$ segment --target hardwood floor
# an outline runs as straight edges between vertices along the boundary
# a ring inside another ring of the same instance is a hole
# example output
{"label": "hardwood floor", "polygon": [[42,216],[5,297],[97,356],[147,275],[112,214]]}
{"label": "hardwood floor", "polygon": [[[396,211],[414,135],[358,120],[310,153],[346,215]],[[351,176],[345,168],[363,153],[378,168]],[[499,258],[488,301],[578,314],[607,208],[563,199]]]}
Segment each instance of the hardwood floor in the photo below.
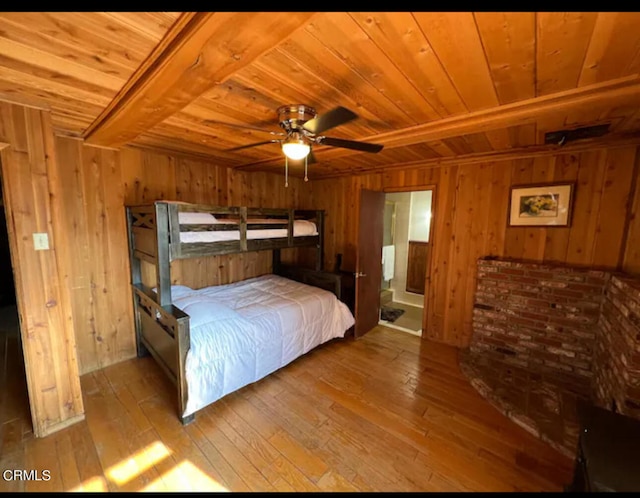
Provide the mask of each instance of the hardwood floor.
{"label": "hardwood floor", "polygon": [[459,372],[456,349],[380,326],[359,340],[334,341],[324,345],[262,380],[228,396],[197,413],[195,422],[183,428],[175,413],[175,390],[151,358],[130,360],[82,377],[86,420],[43,439],[2,440],[0,469],[50,470],[49,481],[0,481],[0,491],[57,491],[62,490],[113,491],[170,490],[294,491],[559,491],[570,481],[572,462],[507,419],[480,397]]}
{"label": "hardwood floor", "polygon": [[9,451],[14,444],[33,437],[23,357],[19,335],[18,315],[15,305],[0,306],[0,472],[5,469],[2,465],[2,457],[5,445]]}

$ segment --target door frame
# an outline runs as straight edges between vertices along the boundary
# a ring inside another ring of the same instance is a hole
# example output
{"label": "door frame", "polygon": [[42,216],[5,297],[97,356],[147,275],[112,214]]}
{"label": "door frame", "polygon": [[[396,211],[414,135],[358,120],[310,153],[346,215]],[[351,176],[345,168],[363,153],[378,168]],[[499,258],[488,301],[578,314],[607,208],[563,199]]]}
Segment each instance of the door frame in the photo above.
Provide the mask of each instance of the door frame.
{"label": "door frame", "polygon": [[431,297],[432,289],[431,280],[434,250],[435,246],[434,239],[434,225],[436,225],[436,208],[435,210],[437,195],[437,185],[427,184],[428,185],[405,186],[395,186],[383,187],[382,191],[385,193],[395,193],[421,191],[425,191],[429,190],[432,192],[431,207],[431,221],[429,229],[429,243],[431,246],[429,253],[429,260],[426,266],[425,280],[428,280],[428,287],[423,297],[423,306],[422,329],[421,337],[423,340],[426,336],[422,334],[427,330],[428,322],[428,312],[429,308],[428,304]]}

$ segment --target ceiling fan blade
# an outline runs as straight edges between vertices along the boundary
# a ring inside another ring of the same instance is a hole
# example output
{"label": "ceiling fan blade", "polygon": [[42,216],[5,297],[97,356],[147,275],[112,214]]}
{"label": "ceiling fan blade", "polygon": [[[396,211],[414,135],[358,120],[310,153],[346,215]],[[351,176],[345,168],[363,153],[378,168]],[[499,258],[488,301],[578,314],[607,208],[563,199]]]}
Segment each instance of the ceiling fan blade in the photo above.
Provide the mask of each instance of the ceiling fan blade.
{"label": "ceiling fan blade", "polygon": [[236,151],[244,149],[263,145],[273,143],[278,143],[281,141],[279,140],[272,139],[272,140],[265,141],[236,147],[228,149],[225,150],[229,152]]}
{"label": "ceiling fan blade", "polygon": [[318,134],[330,129],[338,126],[357,118],[358,116],[350,110],[340,106],[339,106],[334,109],[324,114],[310,120],[303,124],[304,129],[314,134]]}
{"label": "ceiling fan blade", "polygon": [[351,149],[365,152],[376,153],[381,151],[384,146],[382,145],[365,142],[361,142],[327,137],[319,137],[316,141],[318,144]]}
{"label": "ceiling fan blade", "polygon": [[266,133],[268,133],[272,135],[283,136],[285,135],[285,133],[277,132],[260,128],[250,126],[240,125],[218,121],[212,120],[205,120],[203,124],[208,124],[218,126],[218,125],[240,129],[255,131]]}

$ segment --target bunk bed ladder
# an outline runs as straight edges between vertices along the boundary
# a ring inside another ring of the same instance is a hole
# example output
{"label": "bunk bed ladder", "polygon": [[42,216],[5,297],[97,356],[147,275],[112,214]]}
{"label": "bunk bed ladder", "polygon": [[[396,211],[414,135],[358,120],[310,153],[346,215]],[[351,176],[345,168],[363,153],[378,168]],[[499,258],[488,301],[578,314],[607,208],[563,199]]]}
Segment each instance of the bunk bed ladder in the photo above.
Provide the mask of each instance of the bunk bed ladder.
{"label": "bunk bed ladder", "polygon": [[318,209],[316,216],[316,222],[319,238],[316,253],[316,271],[322,271],[324,266],[324,211]]}
{"label": "bunk bed ladder", "polygon": [[289,209],[288,213],[287,236],[287,243],[289,247],[292,247],[294,243],[294,228],[295,212],[293,209]]}
{"label": "bunk bed ladder", "polygon": [[240,250],[244,252],[248,251],[247,236],[247,207],[244,206],[239,208],[240,216],[240,223],[239,227],[240,237]]}
{"label": "bunk bed ladder", "polygon": [[[128,235],[129,253],[131,277],[131,286],[138,286],[142,284],[141,262],[139,258],[135,256],[135,250],[133,236],[133,223],[132,208],[127,205],[126,211]],[[141,336],[139,332],[141,329],[140,316],[137,305],[137,298],[135,292],[132,293],[134,314],[134,326],[136,333],[136,344],[137,356],[140,357],[148,356],[150,353],[141,341]]]}

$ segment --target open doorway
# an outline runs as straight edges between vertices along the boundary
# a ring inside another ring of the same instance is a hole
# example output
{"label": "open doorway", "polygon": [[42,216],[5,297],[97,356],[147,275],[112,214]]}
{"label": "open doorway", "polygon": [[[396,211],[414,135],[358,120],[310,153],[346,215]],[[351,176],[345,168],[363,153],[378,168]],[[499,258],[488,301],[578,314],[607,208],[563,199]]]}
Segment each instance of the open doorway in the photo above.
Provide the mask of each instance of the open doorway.
{"label": "open doorway", "polygon": [[423,190],[396,192],[386,192],[385,198],[382,257],[382,276],[380,298],[380,324],[418,336],[422,336],[427,279],[427,269],[429,265],[433,190]]}
{"label": "open doorway", "polygon": [[32,432],[30,411],[19,319],[16,301],[16,295],[11,257],[4,198],[3,192],[4,188],[1,167],[0,170],[0,455],[3,450],[4,434],[10,434],[14,437],[22,439]]}

